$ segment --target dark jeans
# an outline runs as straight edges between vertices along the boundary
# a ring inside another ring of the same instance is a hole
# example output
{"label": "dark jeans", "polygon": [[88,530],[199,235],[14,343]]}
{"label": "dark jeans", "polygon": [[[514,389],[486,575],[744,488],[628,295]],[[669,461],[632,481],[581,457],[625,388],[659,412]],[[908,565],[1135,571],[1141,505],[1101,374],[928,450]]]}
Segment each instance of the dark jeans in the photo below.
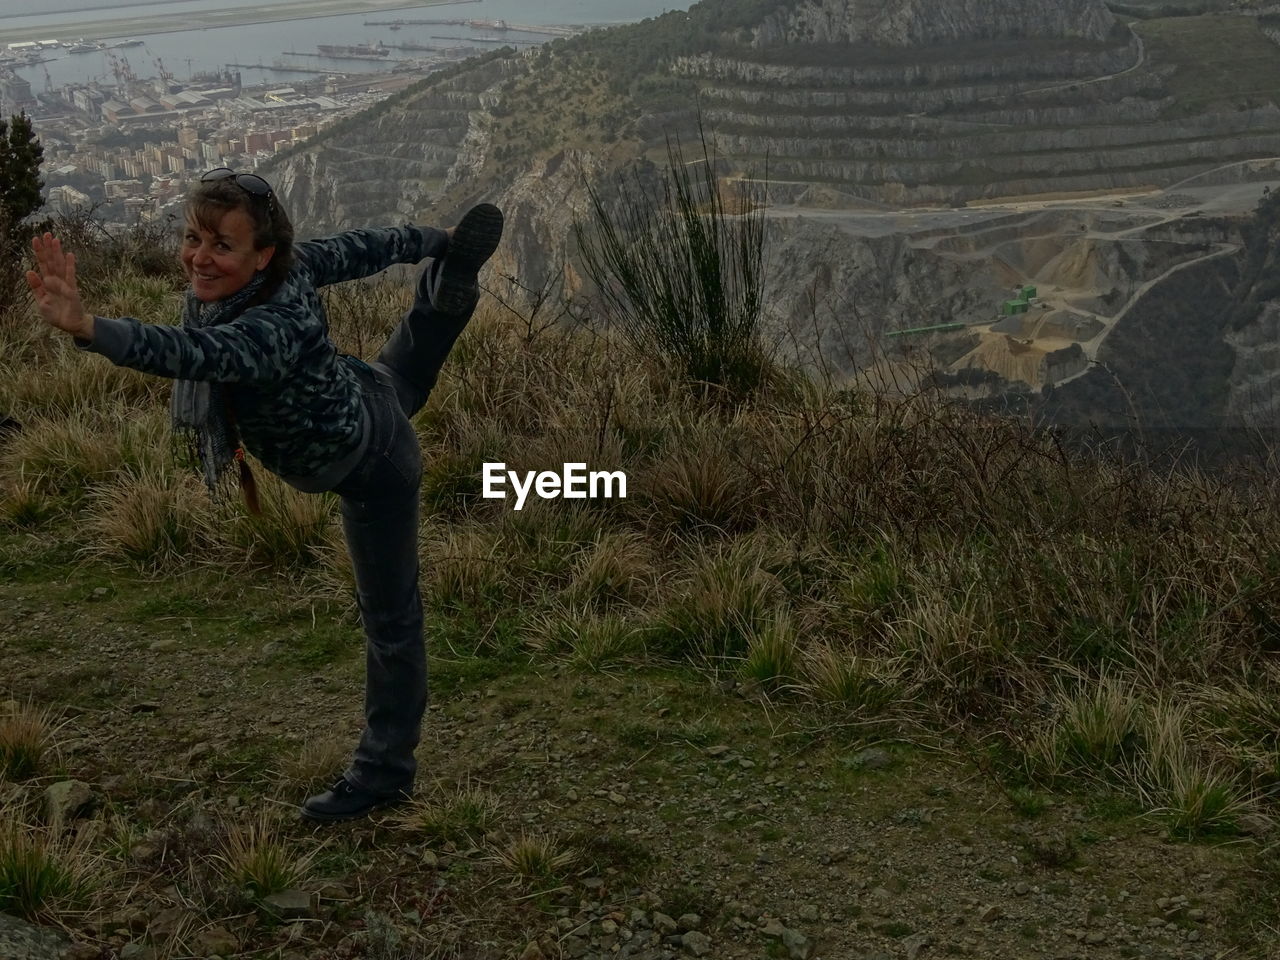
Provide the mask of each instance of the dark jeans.
{"label": "dark jeans", "polygon": [[421,455],[410,418],[421,409],[452,346],[470,318],[474,306],[457,316],[435,312],[421,292],[371,366],[350,358],[349,362],[360,377],[372,428],[366,455],[333,490],[339,495],[342,524],[355,575],[358,605],[366,639],[365,728],[345,777],[356,786],[381,796],[411,790],[416,768],[415,752],[427,703],[427,671],[419,577],[418,541]]}

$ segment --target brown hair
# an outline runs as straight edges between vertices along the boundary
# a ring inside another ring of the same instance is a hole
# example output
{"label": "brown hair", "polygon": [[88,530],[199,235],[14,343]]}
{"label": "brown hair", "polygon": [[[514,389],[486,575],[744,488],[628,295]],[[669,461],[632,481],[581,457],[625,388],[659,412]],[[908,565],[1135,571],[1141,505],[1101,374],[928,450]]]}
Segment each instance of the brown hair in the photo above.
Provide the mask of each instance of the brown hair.
{"label": "brown hair", "polygon": [[275,250],[269,263],[264,269],[265,283],[249,305],[262,303],[271,297],[283,282],[293,264],[294,231],[290,220],[274,191],[268,197],[259,197],[238,186],[233,177],[210,181],[197,181],[187,196],[186,216],[204,230],[215,231],[226,213],[234,209],[243,210],[253,222],[254,247],[257,251],[274,245]]}

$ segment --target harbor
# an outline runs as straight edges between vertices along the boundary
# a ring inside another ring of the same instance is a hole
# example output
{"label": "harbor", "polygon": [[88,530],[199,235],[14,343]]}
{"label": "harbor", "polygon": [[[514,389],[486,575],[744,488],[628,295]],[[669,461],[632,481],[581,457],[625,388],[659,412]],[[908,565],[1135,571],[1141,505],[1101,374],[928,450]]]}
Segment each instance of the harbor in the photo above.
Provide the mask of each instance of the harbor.
{"label": "harbor", "polygon": [[[86,18],[110,16],[109,10],[48,16],[29,40],[12,39],[6,25],[30,27],[36,17],[0,18],[0,66],[41,91],[66,85],[110,81],[118,66],[145,76],[159,60],[178,78],[222,70],[231,63],[241,64],[246,85],[315,70],[314,76],[423,72],[505,44],[525,51],[551,39],[609,24],[609,18],[649,15],[660,9],[664,0],[589,0],[593,5],[585,16],[581,0],[551,0],[534,8],[519,0],[470,0],[458,4],[396,2],[393,13],[392,0],[344,0],[350,13],[330,16],[315,15],[340,5],[319,0],[307,4],[304,17],[293,21],[284,16],[303,7],[293,0],[276,4],[244,5],[239,17],[253,22],[223,25],[217,20],[238,13],[224,8],[235,0],[208,0],[208,10],[191,10],[191,3],[174,2],[119,10],[110,38],[79,29]],[[155,19],[181,17],[200,24],[187,30],[157,33],[128,33],[122,28],[154,10]],[[432,23],[413,24],[410,19],[430,19]]]}

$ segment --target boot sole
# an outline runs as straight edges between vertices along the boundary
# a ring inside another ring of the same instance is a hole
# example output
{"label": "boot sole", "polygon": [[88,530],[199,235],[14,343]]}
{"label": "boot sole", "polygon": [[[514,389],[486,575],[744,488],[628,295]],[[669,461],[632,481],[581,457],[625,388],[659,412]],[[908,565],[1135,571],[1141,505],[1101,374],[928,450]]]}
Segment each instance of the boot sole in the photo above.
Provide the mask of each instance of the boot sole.
{"label": "boot sole", "polygon": [[298,807],[302,818],[317,822],[338,822],[359,819],[379,810],[401,805],[408,802],[408,798],[402,797],[390,797],[378,801],[356,812],[336,813],[328,813],[312,810],[305,806]]}
{"label": "boot sole", "polygon": [[502,213],[495,205],[485,203],[475,206],[466,213],[455,229],[441,267],[439,286],[433,300],[433,308],[448,313],[460,313],[470,308],[476,291],[475,278],[479,270],[495,251],[502,237],[504,221]]}

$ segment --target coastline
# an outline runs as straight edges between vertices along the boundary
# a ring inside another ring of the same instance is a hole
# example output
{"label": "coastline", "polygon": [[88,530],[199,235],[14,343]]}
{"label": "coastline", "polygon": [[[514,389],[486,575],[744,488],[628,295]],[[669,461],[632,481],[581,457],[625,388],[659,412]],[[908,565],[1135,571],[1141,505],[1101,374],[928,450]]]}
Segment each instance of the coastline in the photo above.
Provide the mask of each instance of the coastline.
{"label": "coastline", "polygon": [[467,4],[475,0],[314,0],[287,0],[283,2],[254,7],[242,7],[193,13],[133,17],[126,19],[99,19],[6,30],[0,20],[0,46],[18,42],[56,38],[62,40],[78,39],[101,40],[138,37],[156,34],[328,17],[351,14],[372,13]]}

